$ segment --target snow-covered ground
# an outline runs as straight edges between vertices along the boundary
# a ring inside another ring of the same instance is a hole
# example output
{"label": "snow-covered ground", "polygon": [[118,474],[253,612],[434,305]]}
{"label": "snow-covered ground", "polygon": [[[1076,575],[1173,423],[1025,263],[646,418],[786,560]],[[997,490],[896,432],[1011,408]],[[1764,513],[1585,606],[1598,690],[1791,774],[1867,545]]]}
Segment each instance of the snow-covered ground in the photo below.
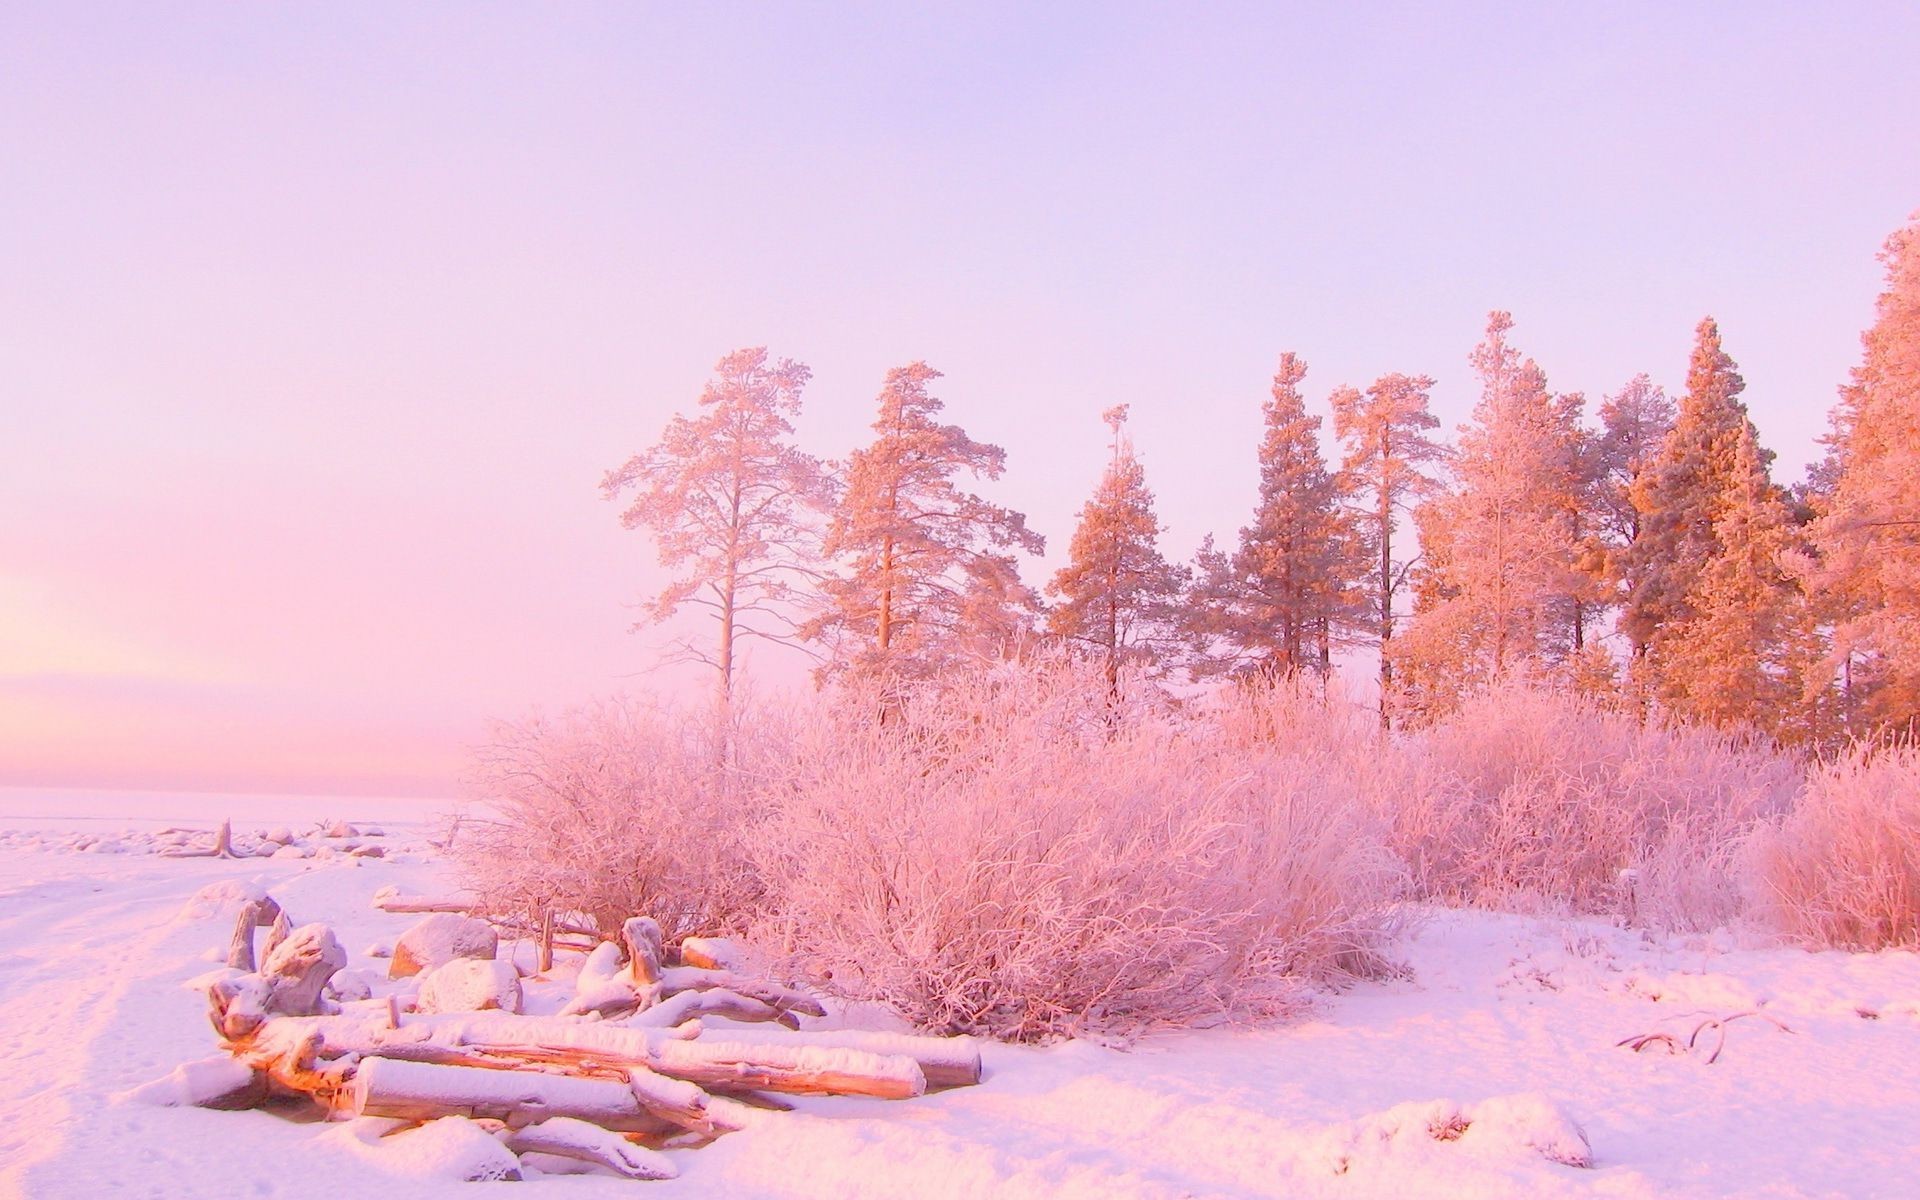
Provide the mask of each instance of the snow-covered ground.
{"label": "snow-covered ground", "polygon": [[[1039,1049],[987,1047],[983,1084],[906,1101],[803,1099],[794,1113],[756,1113],[748,1127],[702,1149],[670,1151],[681,1178],[652,1184],[586,1176],[540,1177],[530,1185],[568,1196],[628,1194],[747,1197],[1611,1196],[1920,1196],[1920,956],[1743,949],[1703,939],[1656,939],[1590,922],[1442,911],[1425,913],[1403,947],[1406,977],[1326,997],[1312,1017],[1285,1026],[1161,1035],[1123,1050],[1078,1042]],[[419,918],[376,911],[376,890],[445,891],[433,805],[317,800],[254,805],[207,797],[132,800],[15,792],[0,799],[0,1193],[33,1197],[467,1195],[471,1186],[432,1177],[443,1148],[369,1142],[349,1124],[299,1123],[272,1114],[155,1107],[120,1095],[216,1048],[201,995],[184,984],[218,964],[231,931],[232,909],[193,901],[206,885],[227,881],[265,885],[297,920],[332,923],[357,968],[384,975],[385,963],[363,955]],[[331,818],[384,825],[385,858],[334,850],[232,861],[152,854],[182,822],[210,829],[230,805],[237,835]],[[1616,1043],[1652,1032],[1689,1036],[1704,1020],[1760,1012],[1702,1034],[1692,1054],[1656,1041],[1637,1053]]]}

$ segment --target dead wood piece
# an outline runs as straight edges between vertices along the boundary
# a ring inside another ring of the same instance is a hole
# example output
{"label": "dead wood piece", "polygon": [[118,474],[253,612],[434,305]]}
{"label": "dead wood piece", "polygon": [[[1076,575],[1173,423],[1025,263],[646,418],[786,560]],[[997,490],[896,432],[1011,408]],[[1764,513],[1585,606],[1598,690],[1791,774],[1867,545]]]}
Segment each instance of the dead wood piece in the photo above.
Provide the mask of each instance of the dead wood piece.
{"label": "dead wood piece", "polygon": [[648,1112],[626,1083],[523,1071],[431,1064],[373,1056],[358,1063],[349,1093],[354,1114],[424,1121],[450,1115],[499,1120],[516,1129],[555,1117],[575,1117],[606,1129],[659,1136],[679,1129]]}
{"label": "dead wood piece", "polygon": [[275,950],[290,936],[293,927],[285,911],[279,911],[270,921],[261,954],[262,960],[270,958]]}
{"label": "dead wood piece", "polygon": [[231,819],[223,820],[216,834],[213,846],[209,849],[197,849],[173,848],[160,852],[165,857],[202,857],[235,858],[242,857],[233,850],[232,841]]}
{"label": "dead wood piece", "polygon": [[825,1009],[815,997],[765,981],[754,979],[736,972],[683,966],[664,970],[659,981],[667,995],[688,991],[723,990],[753,999],[782,1012],[793,1012],[814,1017],[825,1017]]}
{"label": "dead wood piece", "polygon": [[328,925],[314,923],[290,931],[266,953],[261,975],[267,985],[266,1010],[273,1013],[295,1016],[316,1015],[328,1010],[322,992],[331,977],[347,964],[347,957]]}
{"label": "dead wood piece", "polygon": [[624,922],[622,929],[622,939],[628,962],[628,970],[635,984],[646,986],[657,983],[661,978],[663,955],[663,935],[659,924],[650,917],[633,917]]}
{"label": "dead wood piece", "polygon": [[886,1099],[903,1099],[923,1094],[927,1083],[916,1061],[906,1056],[883,1056],[861,1051],[815,1046],[788,1046],[765,1043],[711,1042],[704,1040],[661,1042],[650,1065],[659,1073],[699,1084],[706,1089],[733,1092],[748,1090],[797,1094],[860,1095]]}
{"label": "dead wood piece", "polygon": [[983,1076],[979,1044],[969,1037],[942,1037],[860,1030],[805,1031],[793,1033],[759,1029],[727,1030],[726,1040],[751,1044],[806,1045],[857,1050],[883,1055],[903,1055],[913,1058],[919,1065],[930,1089],[977,1085]]}
{"label": "dead wood piece", "polygon": [[642,1180],[663,1180],[677,1178],[678,1170],[673,1161],[657,1151],[640,1146],[599,1126],[575,1118],[554,1117],[510,1132],[505,1139],[505,1146],[516,1154],[541,1153],[590,1163],[607,1168],[626,1178]]}
{"label": "dead wood piece", "polygon": [[642,1066],[633,1066],[626,1071],[628,1085],[640,1105],[654,1116],[692,1132],[708,1135],[715,1131],[715,1124],[709,1112],[709,1096],[704,1090],[689,1082],[670,1078]]}
{"label": "dead wood piece", "polygon": [[686,937],[679,946],[680,962],[687,967],[727,971],[738,971],[746,969],[748,956],[732,941],[722,938]]}
{"label": "dead wood piece", "polygon": [[449,913],[463,915],[469,914],[475,905],[470,903],[453,900],[408,896],[392,896],[375,900],[375,907],[388,913],[409,914]]}
{"label": "dead wood piece", "polygon": [[776,1008],[761,1001],[728,991],[715,989],[711,990],[679,992],[633,1016],[630,1023],[650,1027],[672,1027],[699,1016],[721,1016],[741,1022],[775,1022],[794,1030],[798,1029],[798,1019],[793,1013]]}

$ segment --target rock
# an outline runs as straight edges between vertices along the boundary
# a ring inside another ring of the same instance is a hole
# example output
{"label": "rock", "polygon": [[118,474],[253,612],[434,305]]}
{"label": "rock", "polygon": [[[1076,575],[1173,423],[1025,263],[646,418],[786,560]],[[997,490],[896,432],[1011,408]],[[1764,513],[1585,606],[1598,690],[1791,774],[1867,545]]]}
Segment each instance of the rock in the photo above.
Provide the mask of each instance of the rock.
{"label": "rock", "polygon": [[372,982],[365,971],[358,970],[346,970],[335,973],[330,984],[333,995],[338,1001],[349,1002],[369,999],[372,994]]}
{"label": "rock", "polygon": [[333,822],[325,831],[324,836],[331,838],[350,838],[358,836],[359,831],[349,823],[343,822]]}
{"label": "rock", "polygon": [[497,936],[491,926],[479,919],[448,913],[437,913],[426,917],[402,934],[395,946],[389,976],[396,979],[418,974],[460,958],[477,959],[493,959],[497,952]]}
{"label": "rock", "polygon": [[264,841],[284,845],[294,842],[294,834],[286,826],[276,827],[265,834]]}
{"label": "rock", "polygon": [[521,1012],[522,992],[518,976],[510,963],[496,959],[459,958],[442,965],[423,976],[417,1000],[418,1012],[427,1013],[474,1012],[495,1009],[511,1013]]}

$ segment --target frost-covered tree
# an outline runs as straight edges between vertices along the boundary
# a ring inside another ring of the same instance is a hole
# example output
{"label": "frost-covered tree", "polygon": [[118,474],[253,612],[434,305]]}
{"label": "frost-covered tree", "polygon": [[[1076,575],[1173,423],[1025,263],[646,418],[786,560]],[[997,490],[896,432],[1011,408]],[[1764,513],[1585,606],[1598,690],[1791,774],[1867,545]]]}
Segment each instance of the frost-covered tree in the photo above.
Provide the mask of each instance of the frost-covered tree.
{"label": "frost-covered tree", "polygon": [[1306,669],[1327,672],[1336,631],[1358,618],[1359,582],[1368,569],[1359,546],[1355,515],[1343,507],[1339,480],[1327,467],[1319,442],[1320,417],[1308,415],[1299,387],[1307,365],[1291,352],[1282,355],[1263,414],[1265,431],[1258,452],[1260,475],[1259,498],[1252,522],[1240,530],[1237,548],[1230,554],[1206,544],[1200,553],[1194,624],[1207,648],[1207,664],[1284,675]]}
{"label": "frost-covered tree", "polygon": [[1091,650],[1103,664],[1109,691],[1117,691],[1123,662],[1140,663],[1151,672],[1162,665],[1175,644],[1181,600],[1186,584],[1184,572],[1167,562],[1156,545],[1162,528],[1154,510],[1154,499],[1125,430],[1127,407],[1121,404],[1102,414],[1113,435],[1111,460],[1093,497],[1083,506],[1069,550],[1069,561],[1047,587],[1056,601],[1046,620],[1049,634]]}
{"label": "frost-covered tree", "polygon": [[1829,481],[1812,532],[1817,559],[1806,573],[1833,625],[1834,658],[1848,712],[1858,729],[1891,729],[1911,738],[1920,719],[1920,212],[1885,244],[1886,285],[1877,302],[1875,323],[1862,337],[1864,353],[1836,409],[1826,474]]}
{"label": "frost-covered tree", "polygon": [[629,528],[644,528],[654,535],[661,563],[679,573],[651,602],[650,619],[660,622],[686,606],[706,611],[715,625],[712,643],[685,638],[677,644],[677,655],[713,666],[723,704],[731,701],[741,645],[748,638],[790,644],[795,640],[797,590],[818,567],[820,526],[833,497],[830,477],[820,461],[793,446],[791,418],[799,413],[810,369],[790,359],[771,361],[765,347],[740,349],[721,359],[698,401],[698,414],[674,416],[658,443],[605,475],[601,487],[608,499],[633,494],[621,520]]}
{"label": "frost-covered tree", "polygon": [[1360,545],[1371,563],[1366,611],[1380,655],[1379,674],[1383,723],[1387,720],[1394,681],[1390,645],[1396,622],[1396,598],[1405,581],[1408,563],[1396,558],[1393,546],[1399,515],[1434,487],[1432,471],[1446,456],[1446,449],[1430,436],[1439,423],[1428,408],[1432,378],[1394,373],[1381,377],[1364,393],[1352,388],[1338,388],[1331,398],[1337,434],[1344,446],[1341,476],[1359,531]]}
{"label": "frost-covered tree", "polygon": [[1812,657],[1811,634],[1802,597],[1787,568],[1795,538],[1785,494],[1769,481],[1765,458],[1749,428],[1732,444],[1732,487],[1723,497],[1712,527],[1716,550],[1688,591],[1685,618],[1663,633],[1657,663],[1658,699],[1683,716],[1721,726],[1760,728],[1786,741],[1805,736],[1802,670]]}
{"label": "frost-covered tree", "polygon": [[[1595,447],[1594,482],[1599,536],[1604,547],[1606,572],[1614,604],[1635,593],[1652,564],[1636,556],[1635,549],[1641,534],[1641,513],[1632,496],[1640,478],[1654,460],[1673,425],[1676,411],[1670,398],[1643,373],[1635,377],[1619,392],[1604,399],[1600,409],[1601,431]],[[1634,658],[1644,650],[1644,644],[1633,644]]]}
{"label": "frost-covered tree", "polygon": [[1517,670],[1540,672],[1567,662],[1581,643],[1589,585],[1583,569],[1583,527],[1590,507],[1588,480],[1591,458],[1579,419],[1580,397],[1550,394],[1543,370],[1509,344],[1510,314],[1490,313],[1486,337],[1469,358],[1482,383],[1482,394],[1454,455],[1452,488],[1423,506],[1419,517],[1424,557],[1419,571],[1417,612],[1394,656],[1405,666],[1405,683],[1421,708],[1447,709],[1473,691]]}
{"label": "frost-covered tree", "polygon": [[963,490],[955,480],[962,474],[996,480],[1005,468],[1002,448],[974,440],[958,426],[937,422],[943,405],[927,388],[941,374],[921,361],[889,371],[880,395],[874,442],[850,456],[843,495],[828,528],[824,551],[842,567],[822,583],[822,607],[803,628],[805,636],[829,640],[835,652],[829,667],[882,675],[921,675],[952,659],[1006,653],[1031,633],[1039,599],[1021,583],[1012,551],[1040,554],[1044,539],[1028,530],[1023,515]]}
{"label": "frost-covered tree", "polygon": [[[1635,672],[1642,686],[1668,694],[1666,652],[1694,616],[1693,599],[1699,579],[1722,548],[1717,524],[1744,485],[1737,461],[1743,442],[1758,442],[1740,394],[1745,386],[1733,360],[1724,352],[1717,324],[1710,316],[1699,323],[1686,389],[1670,432],[1635,481],[1630,494],[1639,516],[1638,535],[1623,558],[1623,569],[1634,584],[1626,599],[1621,625],[1631,644],[1640,650]],[[1772,456],[1756,450],[1763,471]]]}

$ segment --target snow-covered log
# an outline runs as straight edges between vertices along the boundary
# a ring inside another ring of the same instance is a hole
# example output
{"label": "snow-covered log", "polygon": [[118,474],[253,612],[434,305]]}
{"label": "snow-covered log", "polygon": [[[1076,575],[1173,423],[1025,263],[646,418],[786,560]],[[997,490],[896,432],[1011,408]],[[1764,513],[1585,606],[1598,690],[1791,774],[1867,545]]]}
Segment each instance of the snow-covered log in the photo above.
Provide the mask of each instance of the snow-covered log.
{"label": "snow-covered log", "polygon": [[662,1074],[694,1082],[710,1089],[733,1091],[758,1090],[793,1094],[860,1095],[886,1099],[903,1099],[923,1094],[927,1085],[920,1067],[911,1057],[878,1055],[863,1051],[816,1045],[790,1045],[774,1042],[709,1041],[704,1039],[660,1042],[652,1068]]}
{"label": "snow-covered log", "polygon": [[731,940],[722,938],[687,937],[680,943],[680,962],[687,967],[729,971],[742,971],[748,968],[750,956]]}
{"label": "snow-covered log", "polygon": [[592,1163],[609,1169],[627,1178],[643,1180],[663,1180],[677,1178],[678,1170],[672,1160],[665,1155],[638,1145],[599,1126],[575,1118],[555,1117],[508,1132],[505,1146],[517,1154],[540,1153]]}
{"label": "snow-covered log", "polygon": [[928,1086],[939,1088],[977,1085],[983,1077],[979,1044],[969,1037],[938,1037],[886,1032],[848,1030],[789,1032],[766,1029],[726,1030],[726,1041],[752,1044],[805,1045],[858,1050],[885,1056],[907,1056],[918,1062]]}
{"label": "snow-covered log", "polygon": [[627,1023],[649,1027],[672,1027],[699,1016],[720,1016],[743,1022],[776,1022],[791,1030],[798,1030],[798,1019],[792,1013],[731,991],[715,989],[676,993],[627,1019]]}
{"label": "snow-covered log", "polygon": [[350,1094],[354,1115],[426,1120],[452,1115],[500,1120],[515,1128],[557,1117],[577,1118],[611,1130],[660,1136],[681,1130],[649,1112],[626,1082],[524,1071],[441,1065],[377,1057],[362,1060],[354,1074]]}
{"label": "snow-covered log", "polygon": [[815,1017],[825,1017],[825,1009],[814,997],[733,971],[682,966],[667,969],[660,974],[659,981],[665,993],[670,996],[681,992],[719,989],[753,999],[782,1012],[793,1012]]}

